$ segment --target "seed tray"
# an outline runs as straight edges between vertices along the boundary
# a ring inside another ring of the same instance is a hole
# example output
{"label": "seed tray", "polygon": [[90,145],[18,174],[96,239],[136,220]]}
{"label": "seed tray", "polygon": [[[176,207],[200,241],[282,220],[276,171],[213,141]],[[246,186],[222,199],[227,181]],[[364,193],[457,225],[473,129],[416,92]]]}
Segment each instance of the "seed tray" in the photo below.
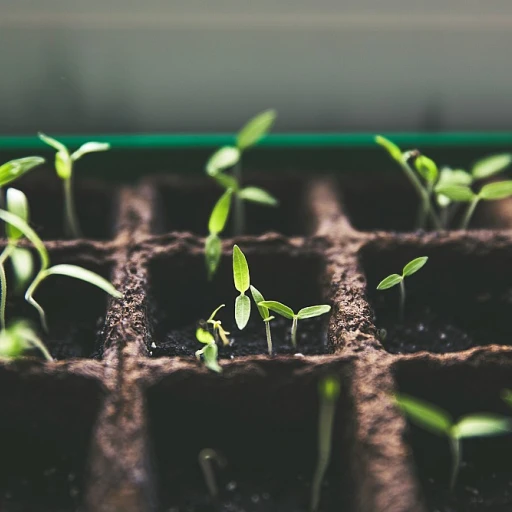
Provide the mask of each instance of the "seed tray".
{"label": "seed tray", "polygon": [[[207,283],[203,260],[204,224],[217,195],[215,187],[203,177],[153,176],[130,186],[77,181],[77,204],[100,205],[107,214],[98,230],[84,223],[85,239],[73,241],[60,240],[60,202],[55,195],[41,231],[53,262],[74,262],[101,273],[125,294],[123,300],[113,300],[73,280],[55,281],[39,294],[51,317],[50,332],[59,332],[57,340],[46,339],[59,361],[47,363],[32,359],[0,364],[0,397],[5,415],[0,430],[10,442],[0,465],[0,509],[7,511],[208,511],[306,511],[316,454],[317,384],[322,375],[338,374],[342,387],[335,420],[332,461],[322,496],[322,511],[338,510],[364,512],[498,511],[511,509],[511,440],[503,438],[484,444],[470,440],[457,490],[451,497],[446,490],[448,445],[409,426],[392,402],[391,394],[397,390],[428,399],[458,414],[480,410],[508,413],[499,396],[501,389],[512,386],[512,353],[509,314],[512,297],[512,236],[508,201],[497,203],[479,219],[487,229],[438,233],[408,232],[408,225],[385,220],[388,210],[355,195],[360,185],[358,176],[305,173],[298,178],[282,176],[250,179],[282,198],[282,214],[275,230],[260,207],[246,237],[224,238],[221,265],[214,281]],[[320,301],[332,304],[331,314],[312,329],[299,323],[299,355],[286,349],[286,333],[276,337],[277,356],[266,356],[263,326],[252,353],[221,353],[222,376],[208,371],[194,359],[192,345],[165,342],[179,331],[185,340],[194,322],[206,316],[218,303],[226,302],[226,319],[232,315],[231,247],[237,242],[247,256],[253,281],[264,294],[299,308]],[[375,287],[382,277],[401,268],[412,256],[430,256],[426,268],[408,281],[407,314],[412,324],[394,333],[397,298],[393,290],[376,294]],[[229,466],[217,475],[223,496],[214,509],[211,505],[196,462],[199,449],[215,447],[225,455]],[[29,194],[44,185],[27,175],[18,185]],[[440,333],[451,334],[460,333],[461,345],[439,343]],[[10,315],[17,315],[15,301],[9,298]],[[427,329],[431,337],[413,337]],[[409,217],[407,204],[402,217]]]}

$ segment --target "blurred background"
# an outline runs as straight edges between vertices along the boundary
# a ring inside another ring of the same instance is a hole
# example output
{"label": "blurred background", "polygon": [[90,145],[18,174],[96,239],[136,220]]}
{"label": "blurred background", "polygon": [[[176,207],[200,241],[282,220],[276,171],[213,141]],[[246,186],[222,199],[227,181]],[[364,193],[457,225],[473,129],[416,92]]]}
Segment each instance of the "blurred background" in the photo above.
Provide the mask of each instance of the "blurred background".
{"label": "blurred background", "polygon": [[508,0],[382,0],[326,0],[285,2],[273,0],[151,0],[143,2],[124,0],[89,0],[83,3],[66,0],[0,0],[0,134],[33,134],[39,130],[51,133],[119,133],[235,131],[256,112],[270,107],[277,108],[279,116],[275,131],[500,130],[512,128],[512,2]]}

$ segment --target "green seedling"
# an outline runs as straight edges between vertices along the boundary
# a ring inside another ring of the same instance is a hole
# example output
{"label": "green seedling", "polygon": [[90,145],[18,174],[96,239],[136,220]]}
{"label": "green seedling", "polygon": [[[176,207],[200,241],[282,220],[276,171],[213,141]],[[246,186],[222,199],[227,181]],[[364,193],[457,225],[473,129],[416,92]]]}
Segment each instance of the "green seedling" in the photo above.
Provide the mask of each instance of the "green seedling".
{"label": "green seedling", "polygon": [[[206,173],[216,180],[218,184],[227,190],[232,189],[234,197],[234,235],[242,235],[245,230],[245,214],[244,201],[249,201],[271,206],[277,206],[277,200],[263,189],[256,187],[243,187],[241,160],[243,152],[258,143],[270,130],[276,118],[276,112],[272,110],[267,110],[254,117],[239,131],[236,137],[236,146],[226,146],[219,149],[211,156],[206,165]],[[222,172],[233,167],[235,172],[231,175]]]}
{"label": "green seedling", "polygon": [[74,163],[84,156],[85,154],[103,151],[110,149],[110,143],[90,142],[84,144],[74,152],[70,153],[66,146],[60,142],[42,133],[39,133],[39,138],[57,151],[55,159],[55,168],[58,176],[63,182],[65,212],[64,219],[66,232],[69,236],[77,238],[81,235],[78,219],[75,206],[73,190],[73,171]]}
{"label": "green seedling", "polygon": [[233,250],[233,274],[235,287],[240,294],[237,297],[235,301],[235,320],[239,329],[243,330],[249,321],[251,309],[251,303],[249,298],[246,294],[250,286],[250,276],[248,264],[245,256],[238,246],[239,245],[234,245]]}
{"label": "green seedling", "polygon": [[397,274],[392,274],[381,281],[377,287],[377,290],[385,290],[393,287],[400,284],[399,318],[402,322],[404,318],[405,302],[406,293],[404,281],[406,277],[410,276],[420,270],[425,265],[428,260],[428,257],[419,257],[407,263],[404,267],[401,275]]}
{"label": "green seedling", "polygon": [[284,317],[292,320],[291,342],[294,347],[297,347],[297,334],[298,320],[301,320],[320,316],[327,313],[331,310],[331,306],[327,305],[316,305],[303,308],[296,313],[289,307],[277,301],[263,301],[257,304],[264,307]]}
{"label": "green seedling", "polygon": [[216,320],[215,317],[218,312],[221,308],[225,307],[225,303],[216,308],[213,312],[207,321],[207,324],[213,325],[212,326],[214,334],[215,342],[218,343],[220,338],[225,346],[228,346],[230,342],[227,337],[231,332],[225,331],[220,320]]}
{"label": "green seedling", "polygon": [[310,508],[310,512],[317,512],[320,502],[321,488],[324,477],[329,465],[331,455],[332,433],[337,402],[340,391],[340,383],[337,377],[330,376],[323,379],[319,384],[319,397],[320,401],[319,408],[318,433],[318,453],[317,464],[312,483]]}
{"label": "green seedling", "polygon": [[452,455],[452,466],[450,480],[450,491],[454,488],[459,471],[462,457],[461,440],[467,438],[487,437],[507,434],[512,432],[512,419],[499,415],[484,413],[465,415],[456,422],[452,418],[447,412],[425,401],[403,394],[394,396],[396,403],[413,423],[434,434],[447,437],[449,441]]}
{"label": "green seedling", "polygon": [[199,360],[203,359],[205,367],[217,373],[221,373],[222,369],[218,363],[218,348],[215,342],[214,336],[207,330],[199,327],[196,331],[196,337],[199,342],[205,345],[203,348],[195,352],[195,357]]}
{"label": "green seedling", "polygon": [[39,237],[31,227],[21,218],[10,212],[0,209],[0,219],[18,230],[32,243],[38,254],[40,261],[40,268],[34,279],[28,288],[25,294],[25,300],[37,310],[39,314],[41,323],[45,331],[48,331],[45,312],[39,303],[34,299],[34,295],[41,283],[52,275],[61,275],[70,277],[87,282],[101,289],[115,298],[122,298],[123,294],[118,291],[111,283],[99,275],[91,271],[76,265],[62,264],[51,266],[48,251]]}
{"label": "green seedling", "polygon": [[437,193],[448,197],[451,201],[468,203],[468,207],[460,225],[460,229],[467,229],[471,219],[478,204],[481,200],[488,201],[504,199],[512,196],[512,181],[505,181],[490,183],[482,187],[479,193],[474,193],[469,185],[448,185],[436,187]]}
{"label": "green seedling", "polygon": [[253,299],[257,306],[259,312],[265,324],[267,343],[268,349],[268,353],[271,357],[273,350],[271,334],[270,323],[275,317],[269,314],[269,310],[266,306],[261,306],[260,303],[264,301],[264,297],[255,287],[251,285],[250,288]]}
{"label": "green seedling", "polygon": [[53,361],[52,357],[44,344],[28,322],[23,320],[18,320],[0,331],[0,358],[11,359],[16,359],[23,356],[26,351],[36,349],[40,351],[46,360]]}
{"label": "green seedling", "polygon": [[215,478],[213,466],[214,461],[221,469],[226,467],[227,463],[224,457],[217,451],[210,448],[204,448],[199,454],[198,459],[200,467],[202,471],[205,482],[211,497],[215,500],[217,498],[219,493]]}

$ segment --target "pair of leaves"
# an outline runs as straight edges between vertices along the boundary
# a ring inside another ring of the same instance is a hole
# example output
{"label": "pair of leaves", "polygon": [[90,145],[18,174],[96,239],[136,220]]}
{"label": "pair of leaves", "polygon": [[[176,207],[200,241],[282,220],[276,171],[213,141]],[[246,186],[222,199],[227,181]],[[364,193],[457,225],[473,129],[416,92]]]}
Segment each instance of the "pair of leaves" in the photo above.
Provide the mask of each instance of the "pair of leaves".
{"label": "pair of leaves", "polygon": [[36,167],[43,164],[45,162],[44,158],[38,157],[25,157],[20,159],[12,160],[0,166],[0,188],[14,181]]}
{"label": "pair of leaves", "polygon": [[235,301],[235,320],[239,329],[244,329],[248,322],[250,317],[251,307],[251,303],[249,297],[245,294],[250,286],[250,276],[248,264],[245,256],[238,246],[239,245],[234,245],[233,250],[233,275],[235,288],[240,292]]}
{"label": "pair of leaves", "polygon": [[387,277],[381,281],[377,287],[378,290],[384,290],[393,287],[402,282],[404,278],[413,274],[419,271],[428,261],[428,257],[419,257],[412,260],[403,267],[402,275],[392,274]]}
{"label": "pair of leaves", "polygon": [[296,318],[300,320],[320,316],[327,313],[331,310],[331,306],[327,305],[318,305],[306,307],[301,309],[295,314],[291,308],[277,301],[263,301],[257,304],[260,306],[265,307],[274,312],[286,318],[291,319]]}
{"label": "pair of leaves", "polygon": [[469,202],[482,199],[485,200],[495,200],[504,199],[512,196],[512,180],[507,180],[488,184],[483,186],[478,194],[474,193],[469,186],[459,185],[448,185],[436,187],[436,192],[443,195],[456,202]]}

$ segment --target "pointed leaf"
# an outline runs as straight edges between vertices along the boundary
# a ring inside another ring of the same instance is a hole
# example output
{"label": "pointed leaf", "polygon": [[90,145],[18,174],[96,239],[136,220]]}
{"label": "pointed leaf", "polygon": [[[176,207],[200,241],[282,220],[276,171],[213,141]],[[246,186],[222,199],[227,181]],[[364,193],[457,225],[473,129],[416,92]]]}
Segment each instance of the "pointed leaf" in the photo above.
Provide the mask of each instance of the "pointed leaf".
{"label": "pointed leaf", "polygon": [[210,370],[218,373],[222,373],[222,369],[218,363],[218,348],[215,343],[211,343],[204,348],[202,352],[205,366]]}
{"label": "pointed leaf", "polygon": [[262,295],[255,287],[251,285],[250,287],[252,296],[254,301],[256,304],[261,317],[264,320],[268,319],[269,315],[269,310],[265,306],[261,306],[258,304],[264,301],[264,297]]}
{"label": "pointed leaf", "polygon": [[[17,216],[28,223],[29,221],[29,207],[27,198],[23,192],[14,188],[8,188],[6,195],[6,200],[7,210],[11,213]],[[23,235],[23,233],[15,227],[7,223],[6,230],[7,236],[9,239],[14,241],[20,239]]]}
{"label": "pointed leaf", "polygon": [[34,265],[32,253],[28,249],[22,248],[17,248],[11,253],[10,258],[15,280],[15,287],[17,292],[21,292],[29,284],[34,272]]}
{"label": "pointed leaf", "polygon": [[235,318],[237,325],[240,330],[243,330],[249,321],[251,308],[251,303],[249,297],[245,295],[239,295],[235,301]]}
{"label": "pointed leaf", "polygon": [[275,110],[267,110],[262,112],[247,122],[237,135],[237,147],[242,151],[251,146],[255,145],[271,128],[275,121],[277,114]]}
{"label": "pointed leaf", "polygon": [[415,160],[414,164],[419,174],[429,183],[435,183],[437,179],[439,174],[437,166],[434,161],[424,155],[419,155]]}
{"label": "pointed leaf", "polygon": [[110,143],[93,142],[89,142],[84,144],[77,150],[71,154],[72,161],[76,161],[86,154],[95,152],[99,152],[106,151],[110,149]]}
{"label": "pointed leaf", "polygon": [[512,181],[500,181],[502,182],[491,183],[484,186],[481,190],[479,194],[480,197],[485,200],[495,200],[504,199],[512,195]]}
{"label": "pointed leaf", "polygon": [[209,233],[216,235],[220,233],[224,230],[226,222],[228,218],[230,210],[232,194],[233,193],[231,189],[228,189],[219,199],[215,205],[212,211],[209,221]]}
{"label": "pointed leaf", "polygon": [[457,185],[468,186],[472,184],[473,180],[472,176],[464,170],[460,169],[453,169],[445,167],[441,169],[439,177],[438,186],[451,185]]}
{"label": "pointed leaf", "polygon": [[74,265],[64,264],[60,264],[49,268],[45,271],[46,276],[53,275],[61,275],[70,277],[84,281],[101,289],[112,296],[119,299],[123,297],[123,294],[117,290],[110,282],[96,273],[84,268]]}
{"label": "pointed leaf", "polygon": [[256,187],[246,187],[238,192],[238,197],[248,201],[274,206],[278,205],[277,199],[263,189]]}
{"label": "pointed leaf", "polygon": [[414,259],[405,265],[403,269],[403,276],[409,276],[415,273],[419,270],[425,265],[428,260],[428,257],[419,257]]}
{"label": "pointed leaf", "polygon": [[449,198],[450,200],[458,202],[468,202],[472,201],[475,197],[475,195],[469,186],[457,185],[440,185],[435,187],[435,191],[437,194],[441,194]]}
{"label": "pointed leaf", "polygon": [[493,436],[506,434],[512,432],[512,419],[507,417],[493,414],[472,414],[466,416],[459,420],[453,428],[453,435],[459,439],[464,438]]}
{"label": "pointed leaf", "polygon": [[233,269],[234,283],[235,287],[239,292],[244,293],[249,288],[250,284],[250,279],[249,268],[245,256],[238,246],[239,245],[234,245],[233,250]]}
{"label": "pointed leaf", "polygon": [[52,147],[59,152],[68,152],[68,151],[65,145],[53,138],[48,136],[41,132],[39,132],[38,135],[41,140]]}
{"label": "pointed leaf", "polygon": [[472,169],[472,174],[475,180],[484,179],[495,175],[506,169],[512,162],[512,154],[496,154],[498,155],[493,155],[480,160],[475,163]]}
{"label": "pointed leaf", "polygon": [[447,412],[427,402],[404,394],[397,394],[395,398],[396,403],[409,418],[417,425],[436,434],[442,434],[449,435],[452,424],[452,420]]}
{"label": "pointed leaf", "polygon": [[402,152],[399,147],[389,140],[382,136],[377,135],[375,139],[376,143],[385,148],[393,159],[401,163],[402,159]]}
{"label": "pointed leaf", "polygon": [[292,309],[285,305],[277,301],[262,301],[257,305],[266,307],[270,310],[284,317],[289,319],[293,319],[295,315]]}
{"label": "pointed leaf", "polygon": [[311,306],[303,308],[297,312],[297,319],[306,319],[315,317],[320,316],[327,313],[331,310],[331,305],[314,305],[316,306]]}
{"label": "pointed leaf", "polygon": [[44,158],[38,157],[27,157],[19,159],[12,160],[0,166],[0,188],[14,181],[29,171],[45,162]]}
{"label": "pointed leaf", "polygon": [[214,337],[208,330],[200,328],[197,328],[196,333],[196,339],[201,343],[206,344],[213,343],[215,342]]}
{"label": "pointed leaf", "polygon": [[225,307],[225,304],[222,304],[219,306],[213,311],[208,320],[209,322],[214,320],[216,315],[218,312],[218,311],[224,307]]}
{"label": "pointed leaf", "polygon": [[400,283],[403,279],[404,278],[400,275],[396,274],[391,274],[380,282],[378,286],[377,285],[377,290],[383,290],[388,289]]}
{"label": "pointed leaf", "polygon": [[239,161],[240,157],[240,152],[238,148],[229,146],[226,146],[219,149],[211,156],[206,165],[206,170],[207,174],[213,177],[223,170],[231,167],[235,165]]}
{"label": "pointed leaf", "polygon": [[205,258],[208,275],[209,279],[211,279],[215,273],[218,267],[222,254],[222,250],[221,241],[217,235],[212,234],[206,238],[205,243]]}

